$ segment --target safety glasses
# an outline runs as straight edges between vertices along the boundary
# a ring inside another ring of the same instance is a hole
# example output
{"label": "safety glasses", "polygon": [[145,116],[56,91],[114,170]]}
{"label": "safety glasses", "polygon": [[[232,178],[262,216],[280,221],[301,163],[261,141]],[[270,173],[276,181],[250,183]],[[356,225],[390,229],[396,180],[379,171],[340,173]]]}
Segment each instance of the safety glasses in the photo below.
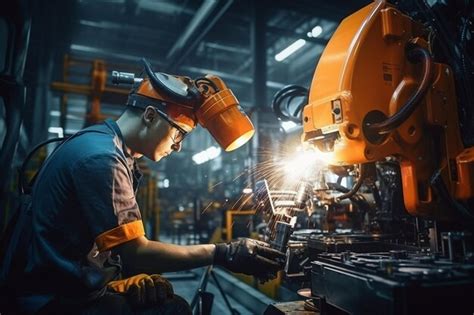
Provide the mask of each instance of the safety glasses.
{"label": "safety glasses", "polygon": [[171,120],[168,116],[168,115],[161,111],[155,108],[155,109],[159,116],[169,123],[171,126],[178,130],[178,131],[177,135],[173,138],[173,142],[174,144],[178,144],[183,141],[188,132]]}

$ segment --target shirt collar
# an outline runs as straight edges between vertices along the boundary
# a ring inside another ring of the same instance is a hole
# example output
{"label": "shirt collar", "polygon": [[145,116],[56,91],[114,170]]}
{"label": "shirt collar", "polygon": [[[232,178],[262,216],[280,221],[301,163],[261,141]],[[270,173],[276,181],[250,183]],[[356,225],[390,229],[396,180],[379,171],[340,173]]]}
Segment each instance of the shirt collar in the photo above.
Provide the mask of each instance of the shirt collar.
{"label": "shirt collar", "polygon": [[127,158],[133,158],[130,154],[128,148],[125,143],[124,138],[123,140],[123,135],[118,125],[114,120],[109,118],[104,121],[104,124],[114,131],[114,132],[118,137],[120,140],[122,144],[122,148],[123,152]]}

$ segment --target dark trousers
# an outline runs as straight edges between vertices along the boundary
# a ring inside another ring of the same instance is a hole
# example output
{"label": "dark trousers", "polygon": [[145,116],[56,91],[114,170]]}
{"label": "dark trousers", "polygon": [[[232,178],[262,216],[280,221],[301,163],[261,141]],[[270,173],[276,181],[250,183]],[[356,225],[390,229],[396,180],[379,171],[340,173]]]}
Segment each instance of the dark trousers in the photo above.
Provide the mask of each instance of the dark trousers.
{"label": "dark trousers", "polygon": [[189,304],[184,299],[177,295],[160,305],[137,307],[131,304],[125,296],[113,293],[106,293],[104,296],[92,302],[82,305],[74,305],[62,303],[61,301],[52,301],[39,311],[38,315],[53,314],[69,314],[86,315],[111,314],[115,315],[124,314],[136,314],[145,315],[158,314],[162,315],[183,314],[192,314]]}

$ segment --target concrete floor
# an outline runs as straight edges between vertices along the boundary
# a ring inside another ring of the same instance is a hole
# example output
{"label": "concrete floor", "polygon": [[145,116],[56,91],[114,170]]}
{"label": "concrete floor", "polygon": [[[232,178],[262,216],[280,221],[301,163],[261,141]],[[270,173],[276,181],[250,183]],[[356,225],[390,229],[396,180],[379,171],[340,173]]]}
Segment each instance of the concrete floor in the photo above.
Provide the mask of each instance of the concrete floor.
{"label": "concrete floor", "polygon": [[[242,315],[258,314],[262,314],[265,307],[274,301],[252,287],[242,282],[234,277],[230,274],[221,269],[215,269],[215,273],[221,285],[226,292],[226,295],[233,309]],[[172,273],[165,273],[164,276],[168,278],[173,285],[175,294],[180,295],[190,303],[195,294],[198,289],[199,283],[202,273],[207,268],[200,268],[189,271]],[[211,314],[218,315],[231,314],[223,298],[210,276],[206,291],[214,294],[214,301]],[[160,235],[160,241],[166,243],[172,243],[182,245],[190,245],[194,244],[192,235],[184,233],[178,237],[173,237],[170,235]]]}
{"label": "concrete floor", "polygon": [[[196,269],[191,272],[183,273],[167,273],[163,276],[169,277],[174,288],[175,293],[181,296],[190,303],[198,288],[201,274],[206,268],[199,268],[201,269]],[[223,298],[218,289],[211,279],[209,279],[206,291],[214,294],[214,301],[211,314],[215,315],[230,314]],[[233,309],[235,309],[240,315],[248,315],[255,314],[243,306],[229,294],[226,295]],[[195,275],[193,279],[173,279],[173,276],[184,276],[188,275],[191,276]],[[253,290],[250,286],[249,288]]]}

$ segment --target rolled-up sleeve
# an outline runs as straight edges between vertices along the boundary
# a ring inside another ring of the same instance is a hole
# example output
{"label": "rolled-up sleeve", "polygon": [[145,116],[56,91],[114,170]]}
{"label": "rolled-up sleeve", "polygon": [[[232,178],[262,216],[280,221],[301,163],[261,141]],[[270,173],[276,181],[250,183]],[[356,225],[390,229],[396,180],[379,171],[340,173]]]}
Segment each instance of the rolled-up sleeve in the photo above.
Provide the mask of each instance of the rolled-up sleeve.
{"label": "rolled-up sleeve", "polygon": [[95,240],[99,251],[105,251],[123,243],[144,235],[144,230],[138,205],[134,194],[132,178],[125,161],[114,155],[103,154],[89,157],[78,163],[74,169],[73,179],[77,197],[82,209],[85,220]]}

